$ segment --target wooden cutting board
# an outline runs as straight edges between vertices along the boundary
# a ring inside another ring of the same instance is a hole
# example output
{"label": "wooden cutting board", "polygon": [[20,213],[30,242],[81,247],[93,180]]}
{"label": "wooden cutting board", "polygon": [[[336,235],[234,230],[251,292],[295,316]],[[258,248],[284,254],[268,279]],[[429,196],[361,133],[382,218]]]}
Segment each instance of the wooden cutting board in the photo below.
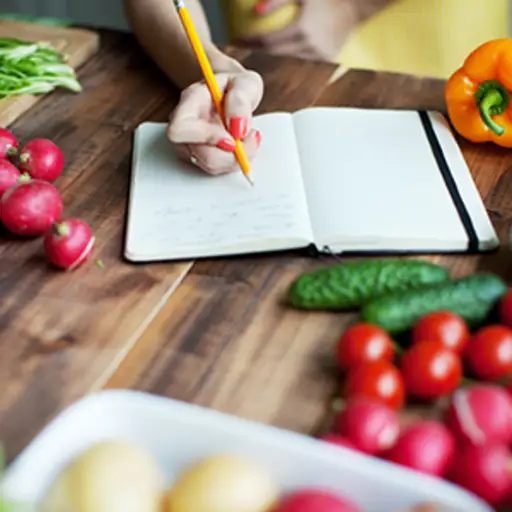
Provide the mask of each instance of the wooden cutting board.
{"label": "wooden cutting board", "polygon": [[[0,20],[0,37],[11,37],[28,41],[43,41],[51,43],[55,48],[68,56],[68,63],[76,69],[84,63],[98,51],[100,44],[100,35],[93,31],[83,29],[46,26],[29,23],[7,20]],[[0,101],[0,127],[6,127],[28,110],[44,96],[38,96],[27,95]]]}

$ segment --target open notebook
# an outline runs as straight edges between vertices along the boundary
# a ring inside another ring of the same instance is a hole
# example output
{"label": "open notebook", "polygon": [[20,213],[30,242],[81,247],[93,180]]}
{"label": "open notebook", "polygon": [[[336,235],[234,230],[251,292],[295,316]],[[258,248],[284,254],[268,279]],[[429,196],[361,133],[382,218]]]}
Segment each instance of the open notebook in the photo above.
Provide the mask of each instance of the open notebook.
{"label": "open notebook", "polygon": [[494,249],[498,244],[497,237],[461,152],[442,114],[427,112],[353,109],[349,108],[308,108],[293,114],[280,112],[258,116],[253,123],[262,133],[262,144],[253,166],[254,187],[249,186],[240,171],[227,175],[212,177],[179,160],[166,138],[166,124],[144,122],[135,131],[125,256],[132,261],[170,260],[296,249],[314,245],[321,252],[470,252]]}

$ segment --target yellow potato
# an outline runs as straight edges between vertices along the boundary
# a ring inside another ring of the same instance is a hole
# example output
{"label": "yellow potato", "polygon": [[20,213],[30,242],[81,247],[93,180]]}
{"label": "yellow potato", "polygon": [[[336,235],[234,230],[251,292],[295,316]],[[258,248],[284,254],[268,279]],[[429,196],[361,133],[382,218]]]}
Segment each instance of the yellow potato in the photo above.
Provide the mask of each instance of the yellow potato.
{"label": "yellow potato", "polygon": [[291,2],[264,16],[259,16],[254,13],[254,6],[257,2],[250,0],[245,2],[241,1],[231,0],[229,7],[231,11],[230,16],[233,20],[232,29],[235,38],[242,37],[253,37],[263,35],[281,30],[289,26],[296,18],[299,12],[299,7],[295,2]]}
{"label": "yellow potato", "polygon": [[163,504],[163,477],[153,457],[139,446],[122,442],[102,442],[85,451],[68,465],[53,483],[45,497],[40,512],[160,512]]}
{"label": "yellow potato", "polygon": [[208,458],[190,467],[183,472],[171,488],[168,495],[166,512],[269,512],[276,502],[278,496],[277,489],[270,477],[261,468],[247,460],[239,457],[227,455],[222,455]]}

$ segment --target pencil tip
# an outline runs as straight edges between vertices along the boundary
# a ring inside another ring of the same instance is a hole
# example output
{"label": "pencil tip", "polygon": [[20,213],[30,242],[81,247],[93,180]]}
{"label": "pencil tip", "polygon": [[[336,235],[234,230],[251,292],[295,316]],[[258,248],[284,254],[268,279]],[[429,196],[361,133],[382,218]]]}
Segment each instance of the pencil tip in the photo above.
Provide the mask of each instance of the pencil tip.
{"label": "pencil tip", "polygon": [[254,186],[254,181],[251,177],[251,176],[244,174],[244,175],[251,186]]}

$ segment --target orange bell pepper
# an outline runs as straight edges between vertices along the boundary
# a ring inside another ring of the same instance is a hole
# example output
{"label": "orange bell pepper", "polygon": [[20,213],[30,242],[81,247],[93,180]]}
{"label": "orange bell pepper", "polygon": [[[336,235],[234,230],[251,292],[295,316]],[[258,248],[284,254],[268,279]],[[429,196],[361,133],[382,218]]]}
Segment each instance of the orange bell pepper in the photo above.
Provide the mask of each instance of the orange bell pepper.
{"label": "orange bell pepper", "polygon": [[504,147],[512,148],[512,106],[509,108],[512,91],[512,38],[505,38],[486,42],[474,50],[466,59],[462,67],[453,74],[447,82],[445,89],[445,97],[448,115],[453,126],[460,135],[473,142],[491,142]]}

